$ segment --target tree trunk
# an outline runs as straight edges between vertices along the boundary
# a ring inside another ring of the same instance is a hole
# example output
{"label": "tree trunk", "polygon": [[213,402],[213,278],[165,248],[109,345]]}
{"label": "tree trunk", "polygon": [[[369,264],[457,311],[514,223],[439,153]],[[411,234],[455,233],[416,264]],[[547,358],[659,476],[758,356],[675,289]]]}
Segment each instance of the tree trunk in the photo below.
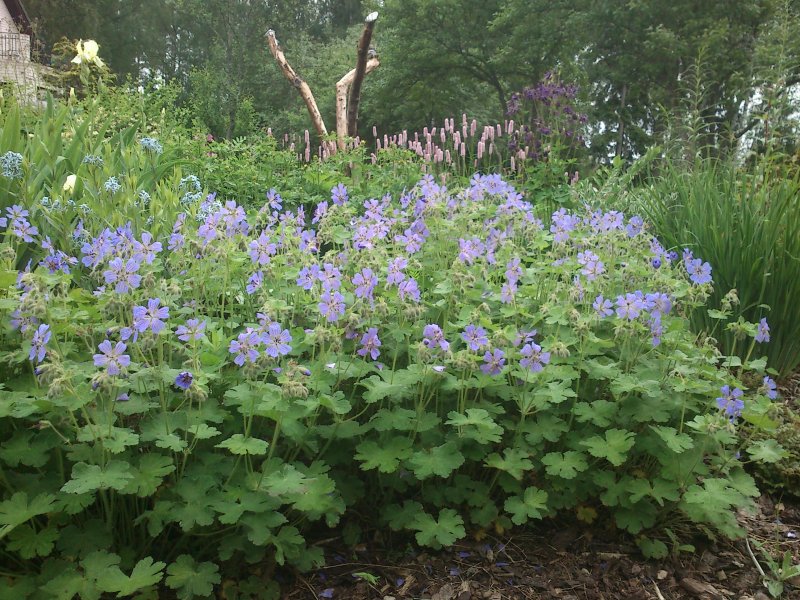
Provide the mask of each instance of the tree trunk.
{"label": "tree trunk", "polygon": [[375,23],[378,17],[378,12],[373,12],[366,17],[363,31],[359,41],[357,53],[357,61],[354,75],[348,96],[347,109],[347,134],[354,138],[357,134],[357,122],[360,99],[361,88],[364,77],[367,71],[367,60],[369,51],[369,47]]}
{"label": "tree trunk", "polygon": [[[336,115],[337,145],[339,150],[344,150],[346,146],[345,139],[349,135],[348,120],[348,90],[356,76],[356,69],[353,69],[340,79],[336,86]],[[366,63],[365,74],[369,73],[376,69],[380,64],[377,58],[372,58]]]}

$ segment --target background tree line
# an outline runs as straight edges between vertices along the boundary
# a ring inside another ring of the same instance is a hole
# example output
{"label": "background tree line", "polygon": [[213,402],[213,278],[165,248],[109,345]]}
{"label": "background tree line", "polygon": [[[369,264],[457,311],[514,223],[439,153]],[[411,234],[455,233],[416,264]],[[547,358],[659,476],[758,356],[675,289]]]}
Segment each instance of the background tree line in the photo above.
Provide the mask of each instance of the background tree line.
{"label": "background tree line", "polygon": [[371,9],[381,13],[374,39],[383,65],[365,81],[360,120],[363,137],[370,137],[373,124],[383,133],[417,129],[462,112],[485,121],[502,118],[511,93],[537,82],[547,71],[558,70],[565,80],[579,83],[590,125],[590,151],[597,157],[635,157],[655,143],[685,138],[703,142],[697,149],[729,154],[743,135],[770,141],[794,152],[797,85],[800,79],[800,0],[432,0],[70,0],[27,0],[26,6],[36,26],[46,56],[59,38],[94,38],[100,43],[102,56],[116,73],[145,85],[149,80],[180,85],[181,99],[214,136],[234,137],[268,126],[279,132],[310,128],[301,100],[280,74],[264,43],[265,31],[274,29],[290,61],[313,89],[327,122],[333,122],[335,81],[353,66],[360,23]]}

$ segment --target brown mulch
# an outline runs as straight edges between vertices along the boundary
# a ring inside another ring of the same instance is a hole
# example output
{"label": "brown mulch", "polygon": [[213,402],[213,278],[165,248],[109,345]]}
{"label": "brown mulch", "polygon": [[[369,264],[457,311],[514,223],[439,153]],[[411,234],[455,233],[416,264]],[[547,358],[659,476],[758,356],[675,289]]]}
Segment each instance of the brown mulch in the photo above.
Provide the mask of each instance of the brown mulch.
{"label": "brown mulch", "polygon": [[[284,600],[328,598],[355,600],[464,600],[547,599],[570,600],[769,600],[753,558],[769,573],[766,563],[752,540],[758,541],[775,557],[787,550],[800,560],[800,504],[776,503],[766,497],[761,497],[756,515],[740,515],[741,522],[747,528],[753,557],[743,541],[709,544],[693,553],[683,553],[658,561],[645,561],[634,545],[621,539],[605,539],[585,526],[553,525],[537,532],[523,531],[487,537],[480,541],[463,542],[440,552],[412,550],[401,556],[393,555],[376,544],[361,544],[349,549],[338,537],[323,544],[329,564],[313,573],[298,575],[284,587]],[[795,581],[795,586],[787,585],[783,598],[800,600],[800,581]]]}

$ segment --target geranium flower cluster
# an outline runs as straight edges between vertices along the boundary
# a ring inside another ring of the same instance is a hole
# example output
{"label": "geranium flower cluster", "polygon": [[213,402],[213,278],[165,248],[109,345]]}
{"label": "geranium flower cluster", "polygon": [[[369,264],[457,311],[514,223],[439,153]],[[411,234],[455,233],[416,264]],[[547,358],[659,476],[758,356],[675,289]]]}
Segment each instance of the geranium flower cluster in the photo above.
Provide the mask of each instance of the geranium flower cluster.
{"label": "geranium flower cluster", "polygon": [[[148,231],[134,231],[132,224],[102,229],[93,237],[83,223],[79,223],[80,263],[46,238],[39,243],[46,254],[38,266],[89,284],[101,305],[125,306],[124,321],[108,329],[93,362],[110,376],[124,375],[132,366],[131,355],[149,361],[136,344],[167,343],[164,333],[172,330],[185,359],[173,366],[196,365],[197,343],[205,337],[209,314],[218,316],[213,329],[224,337],[230,369],[256,365],[281,370],[277,363],[283,359],[304,360],[319,353],[345,352],[379,369],[388,355],[394,363],[419,359],[441,373],[447,370],[508,378],[514,385],[534,379],[571,351],[560,338],[564,326],[609,328],[642,341],[651,351],[662,344],[678,298],[701,293],[711,281],[711,266],[685,249],[682,258],[647,236],[643,220],[614,211],[557,209],[546,228],[530,203],[498,175],[474,175],[467,188],[454,194],[428,175],[396,201],[389,196],[357,202],[342,183],[332,188],[330,201],[318,204],[309,224],[305,209],[285,210],[280,195],[271,189],[261,210],[251,216],[233,200],[218,201],[214,194],[184,206],[164,240],[158,240]],[[24,287],[20,307],[14,314],[14,325],[23,332],[34,329],[29,352],[32,362],[44,362],[52,333],[26,306]],[[35,241],[38,232],[27,220],[28,210],[13,205],[0,223],[23,241]],[[173,383],[181,391],[196,388],[195,373],[183,369]],[[201,188],[195,177],[182,179],[181,190],[196,200]],[[733,392],[724,395],[726,415],[739,411]],[[769,341],[769,327],[763,319],[754,338],[759,342]],[[423,349],[418,358],[398,356],[398,347]],[[212,292],[196,294],[194,287],[179,284],[184,278]],[[549,311],[568,297],[571,301],[550,318]],[[765,381],[764,391],[770,398],[775,390]],[[225,273],[225,288],[214,282]],[[169,273],[176,279],[159,281]]]}

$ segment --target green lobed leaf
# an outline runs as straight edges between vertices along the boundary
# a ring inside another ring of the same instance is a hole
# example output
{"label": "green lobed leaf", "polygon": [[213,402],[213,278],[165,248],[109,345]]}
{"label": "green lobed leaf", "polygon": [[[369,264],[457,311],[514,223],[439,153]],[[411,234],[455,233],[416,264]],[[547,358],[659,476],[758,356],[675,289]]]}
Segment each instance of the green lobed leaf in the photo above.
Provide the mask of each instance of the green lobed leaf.
{"label": "green lobed leaf", "polygon": [[81,494],[97,490],[109,488],[122,491],[134,476],[128,463],[120,461],[111,461],[103,468],[97,465],[92,465],[81,462],[77,463],[73,466],[71,479],[62,486],[61,490],[68,493]]}
{"label": "green lobed leaf", "polygon": [[221,581],[218,565],[210,562],[196,562],[192,556],[183,554],[167,567],[165,583],[171,589],[176,590],[177,595],[180,600],[190,600],[195,597],[208,597],[213,593],[214,585],[218,585]]}
{"label": "green lobed leaf", "polygon": [[626,460],[627,451],[631,449],[635,442],[635,435],[631,432],[613,428],[605,431],[604,437],[594,436],[586,440],[581,441],[582,445],[586,446],[590,454],[598,458],[606,458],[609,462],[615,466],[621,466]]}
{"label": "green lobed leaf", "polygon": [[235,434],[214,447],[228,449],[233,455],[261,455],[266,454],[268,446],[267,442],[258,438],[246,437],[242,434]]}
{"label": "green lobed leaf", "polygon": [[415,475],[418,479],[422,480],[434,475],[441,477],[449,477],[451,473],[459,468],[465,462],[465,458],[459,450],[455,442],[451,441],[442,445],[427,449],[415,451],[409,460],[408,465],[413,471]]}
{"label": "green lobed leaf", "polygon": [[511,519],[514,524],[521,525],[525,523],[530,519],[542,519],[547,509],[547,504],[548,494],[543,490],[533,487],[528,487],[522,496],[517,495],[509,497],[505,502],[504,507],[505,511],[511,514]]}

